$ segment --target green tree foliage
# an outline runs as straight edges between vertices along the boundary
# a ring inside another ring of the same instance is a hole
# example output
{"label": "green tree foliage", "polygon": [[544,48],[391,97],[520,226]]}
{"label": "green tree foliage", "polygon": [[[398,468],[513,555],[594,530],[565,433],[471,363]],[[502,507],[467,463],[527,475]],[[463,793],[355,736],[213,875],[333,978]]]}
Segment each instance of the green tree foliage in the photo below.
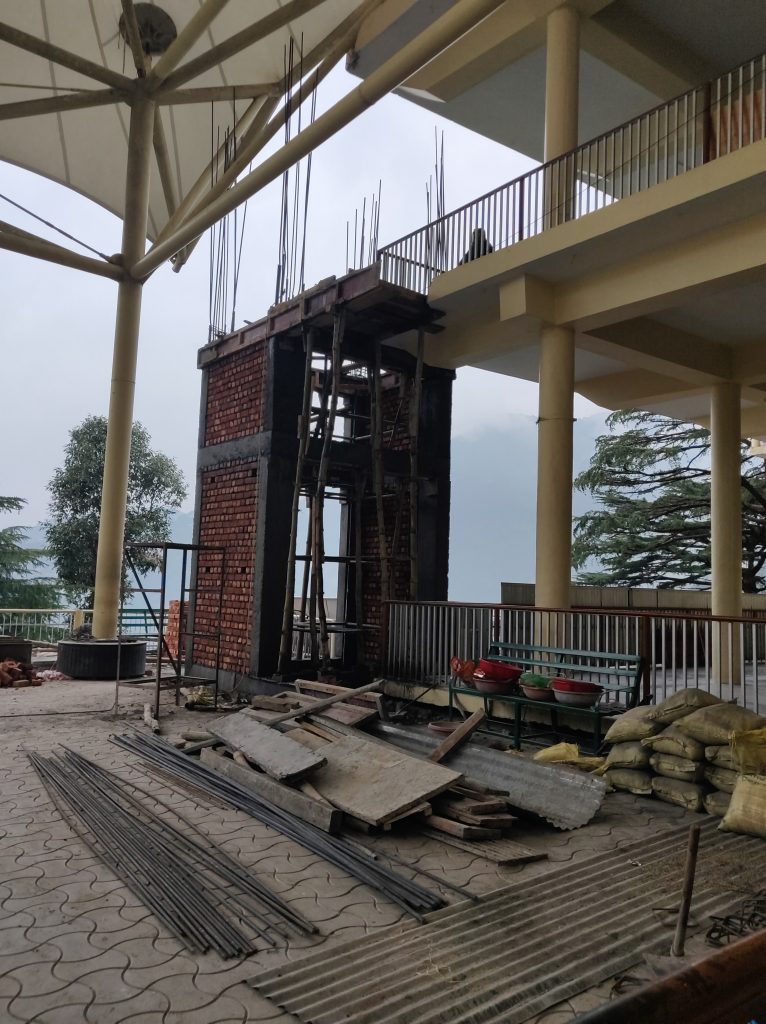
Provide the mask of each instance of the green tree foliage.
{"label": "green tree foliage", "polygon": [[[59,605],[58,589],[54,581],[38,574],[44,566],[44,551],[29,548],[24,546],[28,533],[28,528],[16,525],[0,529],[0,608],[53,608]],[[12,513],[21,511],[27,502],[17,497],[0,496],[0,513]]]}
{"label": "green tree foliage", "polygon": [[[592,493],[598,507],[574,521],[573,568],[580,570],[577,582],[600,586],[643,586],[706,589],[710,587],[710,435],[705,429],[651,413],[631,410],[614,412],[607,420],[610,433],[599,437],[590,465],[574,482],[577,489]],[[751,594],[766,589],[766,475],[762,459],[748,457],[746,441],[742,443],[743,589]]]}
{"label": "green tree foliage", "polygon": [[[47,487],[50,493],[49,520],[44,524],[50,552],[62,584],[71,600],[92,607],[100,513],[102,480],[105,457],[107,422],[105,417],[91,415],[70,432],[63,465],[55,471]],[[164,541],[169,539],[171,514],[180,506],[187,494],[184,478],[176,463],[166,455],[152,450],[150,434],[139,422],[132,427],[132,437],[125,530],[125,543]],[[143,572],[155,568],[152,560],[135,558],[137,566]],[[123,587],[127,581],[123,571]]]}

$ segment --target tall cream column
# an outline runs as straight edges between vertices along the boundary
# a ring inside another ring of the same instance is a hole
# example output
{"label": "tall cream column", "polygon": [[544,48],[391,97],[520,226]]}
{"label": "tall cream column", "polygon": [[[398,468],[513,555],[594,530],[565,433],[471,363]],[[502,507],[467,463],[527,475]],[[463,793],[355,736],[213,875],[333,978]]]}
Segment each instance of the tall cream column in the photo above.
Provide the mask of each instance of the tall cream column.
{"label": "tall cream column", "polygon": [[[728,617],[739,617],[742,611],[742,522],[740,445],[741,441],[740,385],[734,381],[714,385],[711,395],[711,609],[713,614]],[[736,696],[735,686],[742,682],[742,627],[736,623],[719,623],[712,630],[712,674],[715,681],[732,687],[731,696]]]}
{"label": "tall cream column", "polygon": [[553,10],[547,17],[546,30],[546,78],[544,160],[549,161],[575,148],[578,140],[579,82],[579,36],[580,30],[579,13],[567,4]]}
{"label": "tall cream column", "polygon": [[[98,638],[113,638],[117,631],[134,398],[142,293],[142,283],[128,277],[119,284],[113,355],[112,375],[98,543],[92,635]],[[145,252],[155,103],[142,97],[135,100],[131,109],[122,244],[123,265],[130,268]]]}
{"label": "tall cream column", "polygon": [[574,352],[572,331],[566,328],[549,326],[542,329],[540,343],[540,369],[538,441],[536,559],[536,605],[543,607],[568,608],[570,601],[572,499]]}
{"label": "tall cream column", "polygon": [[[567,327],[543,326],[540,340],[536,552],[536,605],[543,607],[568,608],[570,603],[572,504],[573,402],[574,392],[574,332]],[[550,160],[574,148],[577,142],[579,75],[579,15],[572,7],[563,6],[552,11],[547,20],[545,123],[545,159]]]}
{"label": "tall cream column", "polygon": [[734,381],[713,385],[711,396],[711,527],[712,614],[724,616],[740,616],[742,609],[742,522],[741,473],[741,440],[740,385]]}

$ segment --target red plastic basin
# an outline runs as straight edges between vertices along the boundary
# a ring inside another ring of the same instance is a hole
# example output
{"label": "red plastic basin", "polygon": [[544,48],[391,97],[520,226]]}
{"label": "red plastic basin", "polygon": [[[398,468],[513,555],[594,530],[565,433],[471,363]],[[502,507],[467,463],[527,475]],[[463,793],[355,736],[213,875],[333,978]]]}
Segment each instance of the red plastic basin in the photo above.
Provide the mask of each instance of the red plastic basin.
{"label": "red plastic basin", "polygon": [[603,693],[603,687],[595,684],[584,681],[568,679],[563,677],[557,677],[552,680],[550,686],[554,691],[589,694],[589,693],[598,694]]}
{"label": "red plastic basin", "polygon": [[523,671],[521,667],[487,659],[481,659],[475,671],[474,676],[482,679],[500,682],[514,682],[522,675]]}

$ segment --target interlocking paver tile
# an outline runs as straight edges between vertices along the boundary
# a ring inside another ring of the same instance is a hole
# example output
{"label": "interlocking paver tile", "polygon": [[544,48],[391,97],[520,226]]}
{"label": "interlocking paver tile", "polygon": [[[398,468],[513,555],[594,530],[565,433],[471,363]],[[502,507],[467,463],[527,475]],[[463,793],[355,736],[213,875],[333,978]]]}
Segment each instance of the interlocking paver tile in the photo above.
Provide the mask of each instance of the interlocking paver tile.
{"label": "interlocking paver tile", "polygon": [[51,1010],[65,1005],[80,1004],[88,1005],[93,997],[93,992],[86,986],[76,982],[69,984],[65,987],[49,994],[40,994],[30,991],[22,990],[18,996],[10,1001],[8,1008],[10,1019],[20,1020],[27,1024],[44,1011]]}
{"label": "interlocking paver tile", "polygon": [[169,1009],[169,1005],[166,995],[153,990],[146,990],[128,999],[110,1003],[92,1003],[88,1006],[82,1024],[119,1024],[130,1021],[140,1014],[153,1013],[165,1014]]}
{"label": "interlocking paver tile", "polygon": [[154,987],[159,980],[169,977],[176,977],[183,980],[192,979],[198,970],[198,965],[191,955],[184,953],[178,953],[173,957],[151,966],[138,967],[130,964],[123,973],[126,981],[137,988]]}
{"label": "interlocking paver tile", "polygon": [[247,1021],[248,1013],[244,1006],[232,997],[225,995],[202,1007],[180,1011],[172,1010],[167,1013],[164,1024],[219,1024],[227,1020],[232,1020],[240,1024]]}
{"label": "interlocking paver tile", "polygon": [[[68,981],[83,980],[90,985],[89,976],[94,972],[110,969],[123,972],[129,963],[129,959],[125,954],[115,950],[108,950],[100,952],[92,950],[95,955],[64,960],[63,956],[53,967],[53,972],[56,977]],[[87,953],[87,943],[77,944],[83,952]],[[91,986],[95,991],[95,986]]]}

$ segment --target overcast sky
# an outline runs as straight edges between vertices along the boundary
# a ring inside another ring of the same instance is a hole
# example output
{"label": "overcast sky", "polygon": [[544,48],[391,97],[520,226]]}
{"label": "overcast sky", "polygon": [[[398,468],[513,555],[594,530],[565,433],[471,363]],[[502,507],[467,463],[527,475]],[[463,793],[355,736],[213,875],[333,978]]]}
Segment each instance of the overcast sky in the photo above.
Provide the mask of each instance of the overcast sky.
{"label": "overcast sky", "polygon": [[[107,413],[117,284],[0,250],[3,444],[0,448],[0,494],[23,496],[29,503],[23,520],[31,524],[46,516],[46,484],[61,459],[68,432],[87,415]],[[379,243],[384,244],[426,223],[425,186],[434,164],[434,127],[445,132],[446,203],[449,210],[528,170],[532,161],[436,116],[398,97],[390,95],[314,152],[307,244],[307,285],[345,270],[346,223],[383,180]],[[200,381],[196,352],[207,339],[209,264],[207,243],[200,245],[180,275],[165,266],[145,285],[134,417],[149,429],[156,447],[178,460],[190,486],[187,508],[192,506]],[[121,227],[117,219],[74,192],[0,162],[0,191],[108,254],[119,251]],[[537,385],[467,368],[459,372],[454,394],[453,436],[478,438],[486,431],[506,431],[513,415],[537,415]],[[273,299],[277,259],[280,182],[275,183],[250,202],[243,252],[237,320],[263,317]],[[319,112],[358,82],[340,66],[320,87]],[[0,200],[0,218],[58,241],[62,239]],[[580,398],[576,411],[579,418],[596,412],[596,407]],[[508,452],[510,473],[514,452]]]}

